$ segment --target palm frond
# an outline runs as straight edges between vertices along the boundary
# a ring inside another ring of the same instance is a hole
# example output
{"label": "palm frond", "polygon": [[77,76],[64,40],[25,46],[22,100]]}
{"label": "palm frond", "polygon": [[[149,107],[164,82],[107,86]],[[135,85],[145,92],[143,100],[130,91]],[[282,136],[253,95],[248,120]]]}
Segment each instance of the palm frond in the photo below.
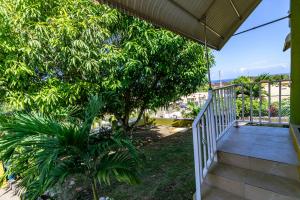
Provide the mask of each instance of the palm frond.
{"label": "palm frond", "polygon": [[68,177],[80,174],[88,179],[96,179],[106,184],[110,183],[111,178],[115,178],[119,181],[130,183],[138,183],[138,170],[140,167],[141,156],[132,143],[121,130],[114,130],[115,132],[92,133],[91,128],[94,118],[98,116],[103,104],[100,97],[95,96],[90,99],[90,102],[85,112],[85,120],[81,122],[63,120],[59,121],[51,117],[35,113],[28,114],[16,113],[7,118],[0,118],[0,130],[3,134],[0,138],[0,160],[10,163],[9,172],[20,175],[20,187],[24,189],[25,193],[25,198],[31,200],[35,199],[49,189],[58,184],[62,184]]}

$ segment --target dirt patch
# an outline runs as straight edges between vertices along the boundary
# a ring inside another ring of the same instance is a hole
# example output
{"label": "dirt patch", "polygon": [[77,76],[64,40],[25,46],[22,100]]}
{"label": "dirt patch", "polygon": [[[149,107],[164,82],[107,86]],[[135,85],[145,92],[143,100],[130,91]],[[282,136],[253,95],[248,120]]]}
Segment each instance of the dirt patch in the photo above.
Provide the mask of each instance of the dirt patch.
{"label": "dirt patch", "polygon": [[134,130],[133,135],[134,140],[136,141],[138,146],[143,146],[150,143],[156,142],[163,138],[182,132],[185,132],[190,129],[189,128],[183,127],[178,127],[160,126],[157,126],[153,127],[139,127]]}

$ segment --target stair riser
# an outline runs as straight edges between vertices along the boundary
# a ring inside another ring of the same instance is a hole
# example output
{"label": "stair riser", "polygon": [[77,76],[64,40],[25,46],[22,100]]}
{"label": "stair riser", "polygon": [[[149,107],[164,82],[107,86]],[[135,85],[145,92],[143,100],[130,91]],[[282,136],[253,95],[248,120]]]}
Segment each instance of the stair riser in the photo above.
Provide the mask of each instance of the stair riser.
{"label": "stair riser", "polygon": [[243,156],[235,154],[222,152],[218,152],[218,162],[219,162],[239,167],[252,170],[283,177],[295,180],[300,181],[300,177],[296,175],[299,175],[297,166],[266,160],[251,157]]}
{"label": "stair riser", "polygon": [[211,186],[216,187],[225,191],[229,192],[246,199],[251,200],[300,200],[297,198],[291,197],[279,194],[272,191],[253,186],[248,184],[233,180],[227,178],[212,174],[208,174],[205,180],[205,183]]}

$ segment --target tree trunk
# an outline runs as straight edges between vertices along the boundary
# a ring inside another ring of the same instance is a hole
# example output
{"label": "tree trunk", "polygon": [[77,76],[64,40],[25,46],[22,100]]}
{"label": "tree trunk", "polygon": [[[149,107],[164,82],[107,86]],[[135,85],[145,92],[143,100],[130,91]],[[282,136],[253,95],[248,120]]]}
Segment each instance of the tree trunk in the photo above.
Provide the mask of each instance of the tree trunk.
{"label": "tree trunk", "polygon": [[122,120],[121,119],[122,123],[122,126],[124,130],[126,133],[130,131],[129,120],[129,116],[130,114],[129,113],[125,113],[125,114]]}
{"label": "tree trunk", "polygon": [[141,116],[142,117],[145,110],[145,109],[143,106],[140,110],[139,114],[136,121],[130,126],[130,130],[131,129],[141,120]]}

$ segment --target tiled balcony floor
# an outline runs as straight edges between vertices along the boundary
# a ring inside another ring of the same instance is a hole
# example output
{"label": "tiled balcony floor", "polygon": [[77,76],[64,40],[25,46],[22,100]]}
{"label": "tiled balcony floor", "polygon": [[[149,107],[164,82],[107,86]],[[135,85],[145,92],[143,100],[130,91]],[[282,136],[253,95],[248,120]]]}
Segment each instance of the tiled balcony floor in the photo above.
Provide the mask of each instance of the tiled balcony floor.
{"label": "tiled balcony floor", "polygon": [[295,165],[300,165],[289,133],[289,128],[268,127],[262,126],[241,126],[238,128],[232,127],[225,136],[224,136],[219,140],[217,145],[219,151],[231,153],[263,159]]}

